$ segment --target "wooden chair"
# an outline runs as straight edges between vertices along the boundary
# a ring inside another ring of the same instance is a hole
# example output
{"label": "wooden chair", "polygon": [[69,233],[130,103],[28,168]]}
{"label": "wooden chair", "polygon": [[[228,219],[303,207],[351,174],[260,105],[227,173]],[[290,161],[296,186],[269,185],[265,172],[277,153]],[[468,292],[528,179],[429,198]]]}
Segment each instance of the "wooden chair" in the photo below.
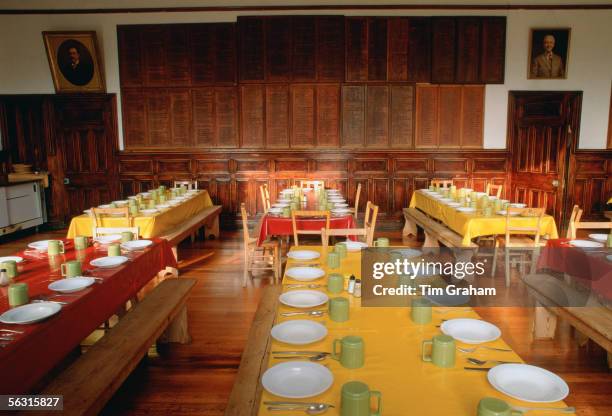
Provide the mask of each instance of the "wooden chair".
{"label": "wooden chair", "polygon": [[[497,248],[503,247],[505,256],[505,277],[506,287],[510,287],[510,267],[511,263],[520,265],[522,273],[526,264],[531,265],[531,273],[535,272],[535,265],[538,254],[538,250],[540,246],[541,228],[542,219],[545,213],[545,208],[517,208],[509,207],[506,209],[505,232],[505,236],[498,236],[495,246],[495,254],[493,260],[493,273],[495,272],[497,256]],[[520,216],[525,216],[525,214],[537,219],[536,225],[530,226],[519,226],[511,224],[513,218]],[[525,260],[525,254],[532,253],[530,260]]]}
{"label": "wooden chair", "polygon": [[578,205],[574,205],[572,212],[569,219],[568,226],[566,234],[566,238],[569,238],[574,239],[575,237],[575,228],[573,228],[573,224],[580,221],[581,217],[582,217],[583,211]]}
{"label": "wooden chair", "polygon": [[374,205],[369,200],[366,209],[366,217],[363,228],[337,229],[327,228],[329,229],[322,228],[321,233],[323,246],[326,247],[329,245],[329,237],[334,236],[343,236],[347,237],[352,236],[364,236],[364,242],[370,246],[372,245],[374,237],[375,226],[377,218],[378,206]]}
{"label": "wooden chair", "polygon": [[451,179],[435,179],[435,178],[431,180],[431,185],[435,187],[436,186],[438,186],[444,188],[450,188],[453,184],[453,180]]}
{"label": "wooden chair", "polygon": [[353,213],[355,219],[357,222],[358,217],[359,199],[360,199],[361,189],[362,186],[360,182],[357,186],[354,202],[354,207],[350,208],[349,208]]}
{"label": "wooden chair", "polygon": [[173,185],[175,188],[183,186],[190,190],[197,190],[198,188],[198,183],[197,181],[189,180],[175,180]]}
{"label": "wooden chair", "polygon": [[574,239],[576,238],[576,232],[578,229],[595,230],[608,230],[608,234],[612,228],[612,222],[584,222],[576,221],[571,223],[568,230],[569,238]]}
{"label": "wooden chair", "polygon": [[299,183],[300,188],[320,189],[324,189],[325,184],[323,180],[300,180]]}
{"label": "wooden chair", "polygon": [[[92,235],[94,239],[102,235],[117,234],[125,231],[129,231],[133,233],[136,240],[139,236],[139,228],[132,225],[132,218],[129,214],[129,208],[127,207],[113,208],[98,208],[92,207],[90,216],[92,220]],[[102,215],[111,215],[118,219],[123,219],[126,225],[123,227],[102,227]]]}
{"label": "wooden chair", "polygon": [[272,270],[274,277],[274,281],[278,283],[281,269],[280,262],[279,241],[269,241],[263,242],[261,246],[257,245],[257,238],[250,236],[248,225],[248,215],[244,203],[241,203],[241,209],[243,232],[244,257],[243,288],[247,285],[249,273],[256,270],[264,271],[265,270]]}
{"label": "wooden chair", "polygon": [[321,235],[321,230],[309,230],[299,229],[297,221],[298,218],[325,218],[325,226],[324,228],[328,230],[330,227],[330,211],[306,210],[296,210],[291,213],[294,241],[295,246],[299,246],[299,240],[298,235]]}
{"label": "wooden chair", "polygon": [[264,184],[259,187],[262,201],[262,206],[264,210],[264,212],[267,212],[270,208],[271,207],[269,190],[267,184]]}
{"label": "wooden chair", "polygon": [[498,198],[500,198],[502,193],[503,185],[499,185],[488,183],[485,191],[487,195],[491,195],[491,193]]}

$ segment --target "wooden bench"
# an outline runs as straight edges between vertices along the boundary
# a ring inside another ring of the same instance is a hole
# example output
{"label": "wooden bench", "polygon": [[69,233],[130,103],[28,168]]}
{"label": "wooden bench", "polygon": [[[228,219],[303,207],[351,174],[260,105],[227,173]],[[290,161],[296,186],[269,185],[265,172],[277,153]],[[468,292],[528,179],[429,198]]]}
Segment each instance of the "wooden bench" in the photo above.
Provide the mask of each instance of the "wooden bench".
{"label": "wooden bench", "polygon": [[271,341],[270,332],[274,322],[278,305],[278,299],[282,290],[282,285],[268,285],[264,290],[250,330],[245,349],[243,353],[238,371],[225,412],[225,416],[257,416],[262,390],[260,379],[267,368],[269,357],[269,350]]}
{"label": "wooden bench", "polygon": [[[64,395],[64,410],[62,414],[66,416],[87,415],[97,415],[111,397],[147,353],[148,349],[156,342],[189,342],[190,338],[187,329],[186,300],[196,281],[192,279],[167,279],[154,289],[84,354],[47,385],[40,394],[47,395]],[[56,415],[57,412],[36,412],[31,415]]]}
{"label": "wooden bench", "polygon": [[417,235],[417,226],[423,229],[425,234],[425,238],[424,247],[439,247],[441,244],[447,247],[455,247],[478,248],[477,244],[472,243],[468,246],[463,246],[463,237],[456,233],[446,226],[434,220],[421,211],[416,208],[404,208],[403,210],[405,221],[405,225],[402,234],[404,236]]}
{"label": "wooden bench", "polygon": [[579,292],[563,280],[547,274],[542,273],[528,275],[523,279],[536,301],[536,306],[533,329],[535,338],[544,339],[553,338],[556,332],[557,318],[559,317],[564,319],[579,332],[578,338],[579,342],[584,343],[590,339],[599,345],[607,351],[608,366],[612,369],[612,311],[609,307],[602,305],[598,306],[591,301],[587,306],[564,306],[560,304],[581,304],[581,302],[564,302],[567,296],[571,296],[580,300],[586,300],[585,294]]}
{"label": "wooden bench", "polygon": [[[160,237],[166,239],[171,245],[174,256],[178,260],[177,247],[183,240],[195,234],[200,228],[204,227],[206,235],[210,238],[219,239],[219,216],[223,207],[216,205],[207,208],[201,211],[185,222]],[[213,253],[210,252],[179,263],[179,269],[193,264],[211,256]],[[173,271],[169,270],[169,273],[175,274]]]}

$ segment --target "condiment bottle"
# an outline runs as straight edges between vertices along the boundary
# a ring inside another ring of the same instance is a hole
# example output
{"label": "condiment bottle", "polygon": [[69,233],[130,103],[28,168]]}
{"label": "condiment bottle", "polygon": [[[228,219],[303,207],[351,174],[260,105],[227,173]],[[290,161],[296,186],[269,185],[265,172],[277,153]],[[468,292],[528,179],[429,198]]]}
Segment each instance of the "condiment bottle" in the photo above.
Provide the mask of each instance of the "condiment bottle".
{"label": "condiment bottle", "polygon": [[354,293],[356,277],[353,275],[351,275],[349,281],[348,286],[348,290],[347,288],[348,293],[352,294]]}
{"label": "condiment bottle", "polygon": [[354,297],[359,298],[361,297],[362,293],[362,286],[361,279],[356,279],[355,281],[354,290],[354,294],[353,292]]}
{"label": "condiment bottle", "polygon": [[0,286],[6,286],[10,283],[10,279],[6,270],[7,269],[0,269]]}

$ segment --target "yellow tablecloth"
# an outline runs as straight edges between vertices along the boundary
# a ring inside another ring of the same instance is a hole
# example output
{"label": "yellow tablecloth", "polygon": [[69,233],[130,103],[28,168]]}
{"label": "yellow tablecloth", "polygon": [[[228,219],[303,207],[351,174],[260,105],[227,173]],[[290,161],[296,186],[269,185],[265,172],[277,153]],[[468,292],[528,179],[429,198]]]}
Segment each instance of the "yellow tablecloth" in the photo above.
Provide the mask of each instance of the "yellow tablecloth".
{"label": "yellow tablecloth", "polygon": [[[166,232],[173,229],[179,224],[189,219],[202,210],[213,205],[212,201],[207,191],[203,190],[195,196],[176,206],[151,216],[140,216],[134,217],[134,222],[133,226],[139,227],[140,236],[144,238],[148,238],[162,235]],[[72,218],[67,235],[68,238],[73,238],[78,235],[88,236],[92,236],[92,220],[88,215],[85,214]],[[125,221],[119,218],[105,217],[102,221],[102,227],[126,227]]]}
{"label": "yellow tablecloth", "polygon": [[[463,245],[468,246],[473,238],[488,235],[498,235],[505,234],[506,217],[498,215],[490,217],[485,217],[475,214],[459,212],[448,205],[444,204],[420,191],[414,191],[412,197],[410,204],[410,208],[417,208],[431,216],[441,221],[451,229],[463,237]],[[549,215],[545,215],[542,220],[541,225],[541,233],[552,239],[558,238],[557,228],[553,217]],[[537,221],[535,218],[515,217],[511,219],[512,226],[535,226]]]}
{"label": "yellow tablecloth", "polygon": [[[444,314],[436,313],[440,308],[434,308],[432,323],[422,326],[414,324],[409,318],[409,308],[374,307],[362,308],[360,299],[346,293],[340,295],[350,299],[350,313],[348,322],[338,323],[331,321],[327,315],[321,318],[309,318],[325,324],[329,332],[325,340],[304,346],[289,345],[272,340],[271,347],[272,351],[294,350],[331,351],[333,339],[349,335],[362,336],[365,342],[365,366],[359,369],[345,369],[338,361],[328,358],[320,363],[328,366],[334,376],[333,386],[322,394],[302,401],[330,403],[336,406],[325,414],[331,416],[340,415],[340,390],[345,382],[357,380],[366,383],[370,389],[382,392],[382,416],[405,416],[409,415],[428,416],[475,416],[478,401],[484,397],[496,397],[515,405],[529,406],[531,404],[513,399],[498,392],[487,382],[487,372],[464,370],[463,366],[476,367],[465,360],[468,356],[485,360],[492,359],[523,362],[515,352],[498,352],[482,350],[469,354],[457,352],[455,368],[443,369],[422,361],[421,342],[441,333],[437,327],[442,319],[465,318],[480,318],[475,311],[466,311],[462,308]],[[360,253],[349,253],[347,258],[342,261],[340,272],[346,276],[352,274],[361,278]],[[287,400],[263,391],[258,415],[303,414],[299,412],[268,412],[262,401]],[[291,319],[307,319],[303,317],[286,318],[279,316],[281,312],[296,310],[280,304],[276,318],[276,323]],[[491,347],[510,348],[502,339],[486,344]],[[269,359],[268,367],[288,360]],[[539,406],[564,407],[563,401]],[[327,284],[325,277],[309,283]],[[283,284],[300,283],[286,277]],[[307,247],[321,252],[322,247]],[[288,259],[288,268],[296,261]],[[539,416],[554,413],[539,412]],[[330,297],[338,296],[326,292]],[[468,346],[458,342],[459,346]]]}

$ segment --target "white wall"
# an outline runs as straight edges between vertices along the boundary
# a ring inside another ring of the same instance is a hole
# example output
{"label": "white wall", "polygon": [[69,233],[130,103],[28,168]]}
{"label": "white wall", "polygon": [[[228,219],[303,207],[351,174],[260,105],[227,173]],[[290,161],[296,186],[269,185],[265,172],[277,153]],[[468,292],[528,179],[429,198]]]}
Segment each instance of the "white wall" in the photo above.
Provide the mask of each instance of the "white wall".
{"label": "white wall", "polygon": [[[382,11],[344,10],[335,12],[327,10],[320,14],[368,15],[504,15],[508,16],[505,85],[487,85],[485,112],[485,132],[484,147],[491,149],[505,147],[507,114],[508,90],[581,90],[583,95],[580,140],[579,147],[583,149],[602,149],[606,147],[607,130],[612,76],[612,10],[598,10],[532,11],[516,10],[505,12],[485,11],[463,12],[458,10]],[[49,30],[96,30],[102,51],[108,93],[120,93],[117,49],[116,26],[122,24],[206,22],[235,21],[237,14],[232,12],[192,12],[186,13],[88,14],[82,15],[0,15],[0,94],[54,93],[54,89],[45,52],[41,32]],[[564,80],[527,80],[529,29],[533,27],[572,27],[568,67],[568,78]],[[292,11],[277,14],[299,14]],[[303,14],[316,14],[310,10]]]}

